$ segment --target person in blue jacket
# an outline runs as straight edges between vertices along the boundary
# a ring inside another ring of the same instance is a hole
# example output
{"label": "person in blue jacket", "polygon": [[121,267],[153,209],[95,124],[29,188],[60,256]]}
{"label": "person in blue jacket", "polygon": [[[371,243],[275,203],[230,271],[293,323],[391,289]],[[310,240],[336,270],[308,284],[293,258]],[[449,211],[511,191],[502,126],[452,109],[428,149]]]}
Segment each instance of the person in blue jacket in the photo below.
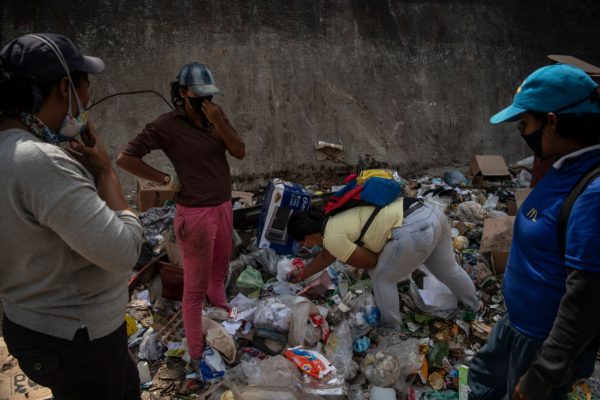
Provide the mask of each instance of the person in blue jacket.
{"label": "person in blue jacket", "polygon": [[515,221],[514,236],[503,284],[507,315],[496,324],[487,342],[474,357],[469,372],[470,399],[501,399],[507,396],[517,399],[564,399],[576,379],[589,376],[593,371],[600,335],[600,216],[600,179],[593,180],[578,198],[572,207],[566,230],[566,250],[561,249],[558,224],[559,214],[564,201],[580,178],[600,161],[600,107],[598,86],[582,69],[562,64],[556,64],[535,70],[518,88],[512,104],[491,118],[493,124],[517,120],[520,134],[535,154],[541,157],[556,157],[557,161],[537,184],[521,207]]}

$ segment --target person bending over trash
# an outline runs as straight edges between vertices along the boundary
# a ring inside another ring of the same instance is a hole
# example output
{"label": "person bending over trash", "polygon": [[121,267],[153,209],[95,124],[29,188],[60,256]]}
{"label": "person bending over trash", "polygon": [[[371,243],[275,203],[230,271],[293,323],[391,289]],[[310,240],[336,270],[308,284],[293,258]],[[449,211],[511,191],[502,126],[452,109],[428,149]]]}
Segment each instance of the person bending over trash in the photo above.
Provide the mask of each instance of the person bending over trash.
{"label": "person bending over trash", "polygon": [[[597,84],[581,69],[561,63],[537,69],[518,88],[512,104],[491,118],[493,124],[508,121],[518,121],[519,133],[539,158],[559,158],[537,184],[520,208],[515,220],[514,235],[503,283],[503,291],[508,314],[495,325],[486,343],[474,357],[469,371],[470,399],[500,399],[507,395],[517,399],[566,399],[572,383],[577,379],[589,376],[593,372],[600,335],[600,295],[600,245],[600,179],[589,179],[581,191],[573,189],[579,180],[600,164],[600,105]],[[562,207],[571,193],[578,195],[570,210]]]}
{"label": "person bending over trash", "polygon": [[[104,71],[104,62],[99,58],[83,56],[69,39],[61,35],[45,33],[18,37],[0,51],[0,171],[0,208],[2,212],[2,228],[0,232],[0,297],[4,306],[3,334],[9,351],[18,361],[21,369],[32,380],[51,389],[55,400],[75,399],[114,400],[141,398],[137,367],[129,355],[124,317],[128,298],[127,282],[140,253],[143,241],[141,225],[129,207],[108,155],[83,107],[88,101],[89,75]],[[69,151],[58,145],[68,141]]]}
{"label": "person bending over trash", "polygon": [[144,128],[118,155],[117,164],[134,175],[159,183],[172,184],[174,178],[150,166],[141,159],[152,150],[162,150],[174,166],[181,184],[180,190],[175,197],[176,206],[175,229],[176,238],[182,252],[184,273],[183,318],[193,368],[197,370],[204,351],[204,343],[202,321],[202,309],[206,296],[213,306],[229,310],[224,287],[232,249],[233,215],[231,200],[231,177],[226,152],[241,160],[245,154],[245,144],[231,124],[220,106],[212,102],[213,95],[220,93],[208,68],[202,64],[193,62],[183,66],[175,81],[171,83],[171,97],[175,110],[160,116]]}
{"label": "person bending over trash", "polygon": [[375,300],[381,314],[381,326],[401,331],[402,324],[397,282],[406,277],[424,263],[433,275],[448,287],[467,309],[476,311],[480,308],[474,285],[467,273],[456,262],[451,239],[451,232],[447,218],[441,210],[433,205],[425,204],[421,200],[409,198],[400,198],[385,207],[375,216],[361,240],[362,246],[355,243],[360,236],[363,227],[372,214],[374,206],[357,206],[325,218],[319,210],[314,209],[307,213],[293,213],[287,224],[288,234],[305,247],[321,246],[321,250],[305,268],[292,271],[289,280],[293,282],[299,282],[324,269],[337,259],[354,267],[368,269],[373,285]]}

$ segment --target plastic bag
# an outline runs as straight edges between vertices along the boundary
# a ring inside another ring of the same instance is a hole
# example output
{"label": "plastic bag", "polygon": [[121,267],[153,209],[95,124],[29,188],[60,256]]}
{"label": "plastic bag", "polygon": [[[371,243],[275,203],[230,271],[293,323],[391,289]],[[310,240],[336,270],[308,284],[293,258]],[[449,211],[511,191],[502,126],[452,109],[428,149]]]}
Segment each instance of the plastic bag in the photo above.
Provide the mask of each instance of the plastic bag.
{"label": "plastic bag", "polygon": [[363,361],[362,370],[368,380],[376,386],[387,387],[395,386],[396,389],[404,393],[408,390],[408,386],[405,381],[406,377],[415,373],[419,370],[421,360],[419,350],[419,344],[418,340],[413,338],[406,340],[391,337],[380,342],[376,350],[368,354]]}
{"label": "plastic bag", "polygon": [[[319,311],[316,305],[308,301],[302,301],[293,305],[291,312],[291,318],[288,336],[288,343],[291,347],[298,346],[314,346],[320,337],[320,329],[313,327],[309,320],[311,313],[318,313]],[[317,340],[313,342],[305,343],[305,338],[306,340],[308,335],[314,339],[315,333],[313,333],[316,329]]]}
{"label": "plastic bag", "polygon": [[273,249],[269,248],[263,248],[253,253],[255,261],[262,266],[264,270],[268,271],[272,275],[277,275],[277,265],[280,260],[280,258]]}
{"label": "plastic bag", "polygon": [[352,347],[351,330],[348,321],[344,321],[337,326],[337,327],[330,336],[325,345],[324,352],[326,356],[336,368],[337,371],[347,380],[353,379],[357,372],[359,367],[352,359]]}
{"label": "plastic bag", "polygon": [[277,355],[260,361],[256,365],[258,373],[254,373],[248,380],[249,384],[259,386],[284,387],[291,387],[300,382],[301,375],[296,366],[290,361],[281,355]]}
{"label": "plastic bag", "polygon": [[287,280],[287,275],[295,269],[294,265],[293,264],[293,260],[288,258],[284,258],[277,263],[277,272],[276,276],[278,281],[282,282],[286,282]]}
{"label": "plastic bag", "polygon": [[144,334],[141,342],[139,348],[138,358],[145,360],[153,361],[157,360],[161,357],[162,353],[162,348],[161,344],[157,341],[157,333],[152,329],[154,328],[149,328]]}
{"label": "plastic bag", "polygon": [[351,335],[353,340],[366,335],[378,322],[380,318],[380,312],[376,306],[374,296],[369,292],[362,294],[350,302],[350,306],[351,310],[349,314],[349,320],[351,328]]}
{"label": "plastic bag", "polygon": [[423,288],[420,288],[411,276],[409,288],[409,293],[415,304],[420,310],[430,315],[446,319],[451,318],[456,312],[458,304],[458,300],[449,288],[432,275],[424,266],[420,269],[426,274],[423,278]]}
{"label": "plastic bag", "polygon": [[457,209],[455,213],[458,219],[464,222],[475,223],[482,222],[488,215],[487,211],[481,205],[475,201],[466,201],[459,204]]}
{"label": "plastic bag", "polygon": [[245,270],[241,272],[241,273],[237,279],[236,283],[241,292],[246,295],[249,295],[260,290],[264,283],[260,271],[255,269],[248,265]]}
{"label": "plastic bag", "polygon": [[322,399],[321,397],[301,392],[292,388],[274,387],[239,386],[233,386],[232,391],[236,400],[318,400]]}
{"label": "plastic bag", "polygon": [[224,376],[226,368],[225,364],[223,360],[218,352],[213,350],[210,346],[205,346],[205,348],[202,359],[200,365],[200,370],[202,377],[203,381],[211,383]]}
{"label": "plastic bag", "polygon": [[305,298],[297,296],[278,296],[263,299],[259,301],[254,316],[254,325],[258,328],[269,329],[281,332],[287,332],[289,329],[292,316],[291,311],[292,306],[297,303],[302,301],[306,302]]}

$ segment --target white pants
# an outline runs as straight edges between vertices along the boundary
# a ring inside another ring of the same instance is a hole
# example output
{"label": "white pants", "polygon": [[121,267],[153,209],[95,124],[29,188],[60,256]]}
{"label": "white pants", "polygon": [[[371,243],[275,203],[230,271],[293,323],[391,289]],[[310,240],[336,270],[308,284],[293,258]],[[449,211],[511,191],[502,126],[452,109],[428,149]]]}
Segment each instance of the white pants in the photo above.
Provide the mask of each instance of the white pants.
{"label": "white pants", "polygon": [[392,237],[380,253],[376,267],[369,271],[374,290],[375,300],[381,314],[381,326],[397,329],[401,329],[402,325],[397,282],[406,277],[420,266],[424,264],[434,276],[447,286],[467,309],[476,310],[479,304],[474,285],[467,273],[456,262],[452,242],[450,229],[446,215],[436,205],[426,205],[416,210],[406,217],[402,226],[392,230]]}

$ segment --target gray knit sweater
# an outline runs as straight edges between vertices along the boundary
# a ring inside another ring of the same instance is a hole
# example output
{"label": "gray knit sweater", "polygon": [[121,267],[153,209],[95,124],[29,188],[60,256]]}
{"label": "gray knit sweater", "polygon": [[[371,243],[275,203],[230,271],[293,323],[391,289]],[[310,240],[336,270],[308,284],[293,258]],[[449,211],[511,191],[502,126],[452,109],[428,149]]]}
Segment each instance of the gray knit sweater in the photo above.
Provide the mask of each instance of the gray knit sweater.
{"label": "gray knit sweater", "polygon": [[39,332],[65,339],[72,339],[76,331],[83,326],[87,327],[91,340],[102,337],[114,331],[123,323],[127,299],[127,280],[141,250],[142,232],[138,219],[128,211],[116,212],[110,209],[97,193],[92,175],[63,149],[40,140],[28,132],[18,129],[0,131],[0,263],[0,295],[8,318],[18,324]]}

